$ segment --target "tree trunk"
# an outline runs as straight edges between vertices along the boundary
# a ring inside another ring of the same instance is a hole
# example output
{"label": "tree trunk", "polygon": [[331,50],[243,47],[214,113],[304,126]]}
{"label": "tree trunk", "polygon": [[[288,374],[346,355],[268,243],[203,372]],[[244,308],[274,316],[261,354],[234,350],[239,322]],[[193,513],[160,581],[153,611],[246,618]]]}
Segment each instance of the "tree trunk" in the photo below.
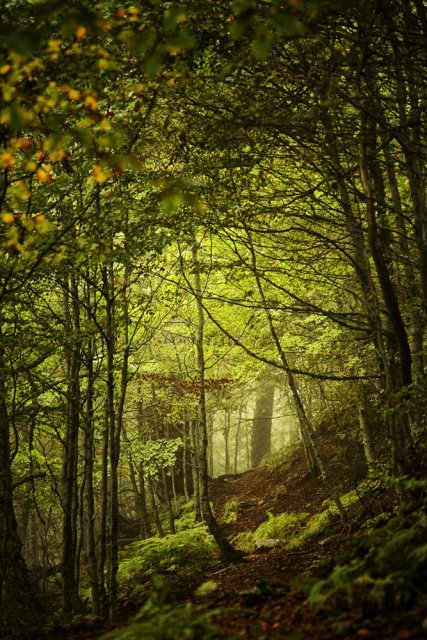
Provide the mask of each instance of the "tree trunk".
{"label": "tree trunk", "polygon": [[[86,407],[84,439],[84,461],[85,483],[85,503],[86,507],[85,514],[86,546],[86,551],[88,567],[88,575],[91,589],[92,601],[92,610],[95,615],[100,615],[101,611],[101,602],[99,590],[98,573],[96,550],[95,525],[95,503],[94,496],[93,475],[95,454],[94,435],[94,385],[95,379],[93,362],[95,353],[93,336],[89,334],[87,346],[87,359],[86,364],[87,374]],[[92,298],[89,284],[87,284],[86,297],[87,308],[92,308]]]}
{"label": "tree trunk", "polygon": [[160,520],[158,511],[156,503],[155,495],[154,482],[151,476],[152,475],[148,475],[148,484],[149,488],[150,504],[153,517],[158,533],[159,537],[164,537],[165,534],[163,528],[162,524]]}
{"label": "tree trunk", "polygon": [[284,350],[274,324],[272,315],[266,299],[259,272],[257,266],[256,255],[251,237],[249,231],[247,230],[248,243],[251,254],[253,272],[259,293],[273,340],[277,348],[278,352],[283,368],[286,373],[290,390],[295,404],[303,441],[305,441],[307,450],[309,465],[313,464],[320,472],[322,481],[328,494],[335,503],[341,518],[343,522],[347,523],[347,515],[339,496],[330,481],[322,460],[319,448],[315,440],[314,431],[305,411],[296,383],[294,375],[291,370]]}
{"label": "tree trunk", "polygon": [[251,461],[252,467],[258,466],[264,456],[271,452],[271,434],[275,387],[274,382],[262,375],[258,378],[256,389],[257,389],[255,407],[252,425],[251,452]]}
{"label": "tree trunk", "polygon": [[370,428],[368,422],[366,405],[362,399],[359,404],[359,423],[364,451],[366,461],[368,465],[368,469],[371,469],[376,459],[372,443]]}
{"label": "tree trunk", "polygon": [[243,405],[240,405],[238,412],[238,419],[235,437],[234,461],[234,474],[238,474],[239,451],[240,439],[240,435],[242,419]]}
{"label": "tree trunk", "polygon": [[194,271],[194,292],[196,300],[198,314],[196,344],[199,393],[198,408],[198,423],[201,435],[199,455],[200,481],[200,495],[202,514],[210,532],[216,542],[224,560],[231,562],[239,561],[243,554],[233,547],[218,524],[212,511],[209,498],[208,469],[207,457],[208,439],[206,412],[205,383],[204,331],[204,315],[202,303],[202,293],[197,248],[197,239],[194,238],[192,252]]}
{"label": "tree trunk", "polygon": [[195,520],[197,522],[202,520],[202,516],[200,494],[200,480],[199,457],[199,449],[200,449],[198,441],[197,425],[197,421],[193,419],[189,421],[189,427],[191,447],[191,467],[192,473],[193,493]]}
{"label": "tree trunk", "polygon": [[65,326],[68,338],[73,337],[72,343],[67,347],[67,378],[68,382],[67,397],[67,412],[62,471],[62,507],[63,511],[62,548],[62,601],[64,618],[70,620],[78,605],[78,587],[76,579],[75,567],[77,546],[76,533],[77,506],[77,476],[78,444],[80,424],[80,339],[78,333],[80,329],[79,314],[78,288],[75,276],[70,280],[70,289],[66,282],[65,303]]}
{"label": "tree trunk", "polygon": [[0,466],[0,612],[0,636],[5,637],[9,634],[19,637],[41,624],[42,613],[30,583],[22,553],[21,541],[18,536],[16,519],[13,504],[12,480],[10,462],[9,425],[9,417],[7,407],[7,401],[2,328],[0,319]]}
{"label": "tree trunk", "polygon": [[226,475],[230,474],[231,469],[230,468],[230,439],[231,417],[231,413],[229,409],[225,409],[225,423],[223,429],[223,434],[225,450],[225,473]]}

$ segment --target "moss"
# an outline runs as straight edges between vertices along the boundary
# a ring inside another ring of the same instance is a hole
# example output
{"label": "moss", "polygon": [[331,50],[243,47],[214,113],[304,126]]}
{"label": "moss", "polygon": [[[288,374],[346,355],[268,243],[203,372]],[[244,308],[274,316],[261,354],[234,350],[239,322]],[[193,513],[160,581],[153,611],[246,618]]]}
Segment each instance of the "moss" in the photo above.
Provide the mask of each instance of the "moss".
{"label": "moss", "polygon": [[285,541],[300,527],[301,523],[305,522],[310,515],[307,513],[292,514],[284,513],[274,515],[268,512],[268,520],[260,525],[255,532],[254,535],[255,541],[264,538],[276,538]]}
{"label": "moss", "polygon": [[[289,550],[296,549],[302,546],[308,541],[326,532],[340,514],[335,503],[330,500],[325,500],[323,504],[324,510],[316,514],[309,518],[305,526],[298,535],[290,540],[286,546]],[[358,503],[360,494],[353,490],[340,498],[344,508],[347,510],[352,506]]]}
{"label": "moss", "polygon": [[216,611],[208,611],[204,606],[189,604],[178,604],[174,601],[166,584],[157,577],[153,579],[153,586],[150,597],[140,612],[130,625],[117,629],[102,637],[102,640],[178,640],[182,639],[191,640],[198,640],[202,638],[206,640],[231,640],[231,637],[212,623],[211,619]]}
{"label": "moss", "polygon": [[218,559],[218,551],[213,539],[202,525],[193,529],[181,531],[161,538],[152,538],[135,543],[127,548],[127,559],[121,562],[118,574],[120,596],[128,601],[136,601],[140,600],[141,583],[146,581],[148,577],[155,573],[169,570],[196,573],[214,564]]}
{"label": "moss", "polygon": [[[397,513],[368,521],[356,539],[349,541],[345,556],[341,555],[339,565],[334,567],[326,577],[315,584],[311,590],[310,602],[315,605],[321,604],[332,609],[346,607],[352,610],[359,609],[362,616],[374,615],[399,611],[412,605],[418,600],[424,601],[427,593],[425,578],[427,567],[427,516],[424,511],[425,505],[408,513],[403,504]],[[353,497],[348,495],[346,504],[351,504]]]}
{"label": "moss", "polygon": [[297,536],[290,539],[286,546],[288,550],[296,549],[304,545],[309,540],[325,532],[326,532],[332,521],[330,509],[326,509],[326,510],[310,517],[306,525]]}
{"label": "moss", "polygon": [[267,538],[274,538],[286,543],[290,541],[296,530],[300,528],[301,524],[306,521],[309,516],[308,513],[293,514],[283,513],[275,515],[268,512],[268,520],[263,523],[253,532],[242,532],[233,538],[233,544],[239,549],[245,552],[250,553],[255,550],[255,543],[259,540]]}
{"label": "moss", "polygon": [[224,506],[223,522],[229,524],[237,521],[238,515],[238,509],[239,503],[237,499],[231,499],[226,502]]}
{"label": "moss", "polygon": [[301,451],[302,447],[300,443],[298,443],[291,445],[287,445],[278,450],[265,455],[260,462],[260,466],[265,466],[272,471],[280,469],[281,472],[288,471],[291,467],[295,459]]}
{"label": "moss", "polygon": [[238,549],[247,553],[252,553],[255,549],[255,540],[253,532],[241,532],[232,539],[233,545]]}

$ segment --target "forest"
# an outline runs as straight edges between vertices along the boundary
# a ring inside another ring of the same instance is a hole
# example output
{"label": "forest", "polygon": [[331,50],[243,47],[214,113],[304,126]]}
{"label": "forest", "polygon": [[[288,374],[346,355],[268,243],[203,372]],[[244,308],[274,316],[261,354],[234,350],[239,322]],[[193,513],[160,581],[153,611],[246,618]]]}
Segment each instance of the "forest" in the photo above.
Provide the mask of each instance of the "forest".
{"label": "forest", "polygon": [[0,635],[2,639],[129,640],[425,638],[427,633],[427,73],[427,5],[422,0],[103,0],[1,0],[0,31]]}

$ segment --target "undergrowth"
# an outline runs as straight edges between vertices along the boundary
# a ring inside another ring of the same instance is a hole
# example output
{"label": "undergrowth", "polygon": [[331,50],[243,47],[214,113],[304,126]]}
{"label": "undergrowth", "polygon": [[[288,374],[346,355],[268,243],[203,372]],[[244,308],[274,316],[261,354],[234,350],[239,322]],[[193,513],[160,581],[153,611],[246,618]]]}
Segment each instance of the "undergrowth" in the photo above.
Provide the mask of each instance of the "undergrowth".
{"label": "undergrowth", "polygon": [[239,503],[237,499],[231,499],[226,502],[224,506],[224,514],[222,519],[224,523],[232,523],[237,521],[238,515],[238,511]]}
{"label": "undergrowth", "polygon": [[[341,552],[339,561],[326,578],[319,581],[312,587],[309,599],[312,604],[317,606],[321,605],[329,609],[348,608],[359,610],[360,614],[366,616],[401,610],[421,601],[427,604],[427,590],[425,579],[427,572],[427,501],[425,497],[415,503],[407,504],[403,503],[396,513],[382,513],[366,522],[361,532],[351,540]],[[427,484],[423,482],[426,491]]]}
{"label": "undergrowth", "polygon": [[[253,532],[242,532],[233,539],[234,544],[243,551],[250,553],[254,551],[257,541],[267,538],[273,538],[279,540],[287,550],[295,550],[301,548],[309,541],[327,533],[339,520],[339,513],[336,504],[330,500],[325,500],[323,504],[324,510],[311,516],[307,513],[283,513],[276,515],[267,512],[268,519],[264,522]],[[363,503],[363,497],[369,490],[370,484],[366,482],[360,484],[357,489],[341,496],[341,501],[346,511],[357,510],[363,511],[365,507]]]}
{"label": "undergrowth", "polygon": [[177,501],[176,508],[179,515],[175,519],[175,528],[177,532],[182,531],[194,528],[197,524],[195,519],[194,504],[194,500],[187,500],[183,497],[179,497]]}
{"label": "undergrowth", "polygon": [[130,625],[118,629],[103,636],[102,640],[201,640],[235,640],[233,637],[221,631],[211,620],[216,612],[200,605],[186,604],[177,604],[172,597],[168,588],[158,577],[154,577],[150,598]]}
{"label": "undergrowth", "polygon": [[268,538],[272,538],[280,541],[285,545],[307,519],[310,515],[306,513],[293,514],[283,513],[276,515],[268,512],[268,520],[264,522],[257,528],[255,532],[244,532],[237,535],[233,540],[234,544],[243,551],[251,553],[255,548],[256,542]]}
{"label": "undergrowth", "polygon": [[148,578],[155,573],[164,572],[176,573],[181,572],[194,574],[215,564],[218,559],[218,551],[213,539],[207,532],[205,527],[198,526],[192,529],[180,531],[175,534],[168,535],[163,538],[152,538],[134,543],[126,549],[127,558],[121,562],[118,574],[119,587],[121,599],[128,601],[139,601],[145,589],[145,584]]}

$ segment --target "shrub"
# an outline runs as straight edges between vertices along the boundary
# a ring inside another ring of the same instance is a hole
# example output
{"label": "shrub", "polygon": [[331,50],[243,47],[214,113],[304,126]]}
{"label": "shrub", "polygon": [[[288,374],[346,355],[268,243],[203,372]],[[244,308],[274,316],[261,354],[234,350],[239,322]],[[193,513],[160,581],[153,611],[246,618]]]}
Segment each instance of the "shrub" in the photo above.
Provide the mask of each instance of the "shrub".
{"label": "shrub", "polygon": [[[328,529],[338,518],[339,513],[336,504],[330,500],[324,500],[325,509],[309,518],[305,526],[297,536],[290,540],[286,546],[289,549],[296,549],[302,546],[311,539],[317,537],[321,534],[325,533]],[[353,491],[341,496],[341,501],[345,510],[360,502],[360,497],[365,489],[361,488],[359,492]]]}
{"label": "shrub", "polygon": [[246,553],[252,553],[255,549],[255,544],[254,533],[250,532],[241,532],[235,536],[232,540],[233,545],[238,549]]}

